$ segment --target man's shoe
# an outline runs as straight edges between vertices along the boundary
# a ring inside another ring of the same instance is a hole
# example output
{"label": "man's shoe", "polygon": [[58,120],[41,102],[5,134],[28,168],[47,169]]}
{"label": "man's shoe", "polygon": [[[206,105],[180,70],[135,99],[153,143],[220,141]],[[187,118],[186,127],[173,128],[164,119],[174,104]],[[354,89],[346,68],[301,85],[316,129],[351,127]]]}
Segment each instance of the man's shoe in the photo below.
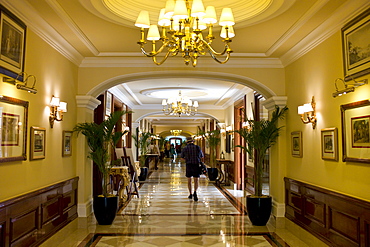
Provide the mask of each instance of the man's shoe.
{"label": "man's shoe", "polygon": [[198,198],[196,192],[194,192],[193,197],[194,197],[194,201],[198,201]]}
{"label": "man's shoe", "polygon": [[188,197],[190,199],[192,199],[192,195],[193,196],[191,193]]}

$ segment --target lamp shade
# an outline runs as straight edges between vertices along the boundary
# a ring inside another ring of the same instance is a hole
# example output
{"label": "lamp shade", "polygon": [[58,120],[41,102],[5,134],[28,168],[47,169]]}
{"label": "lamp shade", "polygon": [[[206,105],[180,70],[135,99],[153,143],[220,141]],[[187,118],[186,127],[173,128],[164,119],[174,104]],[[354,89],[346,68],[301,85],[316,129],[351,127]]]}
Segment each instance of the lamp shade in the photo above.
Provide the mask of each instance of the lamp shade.
{"label": "lamp shade", "polygon": [[55,107],[55,106],[59,106],[60,102],[60,99],[57,97],[52,97],[52,98],[49,105]]}
{"label": "lamp shade", "polygon": [[205,11],[204,6],[202,0],[193,0],[191,12],[191,16],[194,17],[201,17],[205,15]]}
{"label": "lamp shade", "polygon": [[188,18],[188,14],[186,4],[187,3],[183,0],[177,0],[175,4],[175,6],[173,16],[175,18],[184,19]]}
{"label": "lamp shade", "polygon": [[174,12],[175,2],[174,0],[167,0],[166,2],[165,11],[164,15],[165,17],[170,19],[172,16]]}
{"label": "lamp shade", "polygon": [[[220,37],[223,38],[227,38],[225,37],[231,38],[235,37],[235,33],[233,27],[231,26],[223,26],[221,30]],[[226,27],[228,28],[226,33]]]}
{"label": "lamp shade", "polygon": [[198,101],[194,101],[193,103],[193,107],[197,108],[199,106]]}
{"label": "lamp shade", "polygon": [[233,26],[235,23],[233,15],[231,8],[223,8],[220,19],[219,24],[221,26]]}
{"label": "lamp shade", "polygon": [[311,103],[307,103],[305,104],[304,105],[304,111],[307,112],[312,112],[313,111],[313,107],[312,107]]}
{"label": "lamp shade", "polygon": [[304,112],[304,106],[302,105],[303,106],[298,106],[298,114],[300,115],[304,114],[305,110]]}
{"label": "lamp shade", "polygon": [[135,26],[142,28],[148,28],[150,27],[149,12],[144,10],[142,10],[139,15],[136,21]]}
{"label": "lamp shade", "polygon": [[63,112],[67,112],[67,103],[65,102],[60,102],[58,109],[59,110]]}
{"label": "lamp shade", "polygon": [[161,26],[170,26],[171,23],[169,18],[165,17],[165,8],[163,8],[162,10],[161,8],[160,14],[158,20],[158,25]]}
{"label": "lamp shade", "polygon": [[168,105],[167,104],[167,103],[166,99],[163,99],[162,102],[162,106]]}
{"label": "lamp shade", "polygon": [[216,12],[214,6],[207,6],[206,11],[206,13],[202,20],[204,23],[208,24],[212,24],[217,23],[217,19]]}
{"label": "lamp shade", "polygon": [[147,40],[159,40],[160,38],[159,29],[158,31],[158,26],[156,25],[150,25],[150,27],[148,31]]}

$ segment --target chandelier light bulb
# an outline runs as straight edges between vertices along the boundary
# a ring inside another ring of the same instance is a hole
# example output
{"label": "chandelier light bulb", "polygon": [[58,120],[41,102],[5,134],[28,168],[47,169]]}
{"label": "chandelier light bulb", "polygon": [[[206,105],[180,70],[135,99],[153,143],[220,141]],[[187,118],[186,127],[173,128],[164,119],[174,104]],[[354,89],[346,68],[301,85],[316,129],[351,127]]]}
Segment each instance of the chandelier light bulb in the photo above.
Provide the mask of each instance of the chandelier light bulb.
{"label": "chandelier light bulb", "polygon": [[[223,38],[231,38],[235,37],[235,33],[233,28],[231,25],[230,27],[226,26],[223,26],[221,30],[220,37]],[[227,33],[226,31],[226,27],[228,27],[228,28]]]}

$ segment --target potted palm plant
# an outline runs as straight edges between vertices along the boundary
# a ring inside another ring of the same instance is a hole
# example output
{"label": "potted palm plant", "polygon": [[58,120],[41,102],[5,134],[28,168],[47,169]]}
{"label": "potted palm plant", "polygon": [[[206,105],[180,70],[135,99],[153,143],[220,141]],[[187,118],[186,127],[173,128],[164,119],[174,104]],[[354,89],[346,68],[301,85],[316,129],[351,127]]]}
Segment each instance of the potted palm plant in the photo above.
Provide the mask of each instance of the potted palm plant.
{"label": "potted palm plant", "polygon": [[254,195],[247,196],[247,207],[248,215],[253,225],[266,225],[270,217],[272,205],[272,200],[271,196],[262,194],[263,164],[263,163],[267,150],[276,143],[276,140],[282,127],[277,127],[277,123],[279,119],[283,119],[285,114],[288,109],[287,107],[280,109],[277,105],[274,110],[270,120],[262,120],[258,121],[251,119],[244,118],[247,127],[234,131],[237,133],[243,138],[245,145],[237,145],[255,159],[254,176],[254,181],[255,191]]}
{"label": "potted palm plant", "polygon": [[102,176],[102,195],[95,196],[93,200],[93,207],[95,216],[99,225],[111,225],[115,217],[118,207],[118,197],[109,193],[109,176],[110,170],[114,163],[111,159],[111,150],[115,147],[117,143],[127,131],[121,132],[115,132],[114,130],[115,126],[127,112],[128,111],[115,111],[108,118],[101,123],[97,124],[92,122],[88,123],[79,123],[74,127],[74,131],[78,134],[81,133],[86,137],[87,143],[90,149],[88,156],[98,168]]}
{"label": "potted palm plant", "polygon": [[210,155],[209,168],[207,168],[208,177],[210,181],[214,181],[217,179],[218,175],[218,170],[216,167],[216,149],[219,144],[220,144],[221,140],[220,135],[220,131],[218,130],[212,130],[214,131],[209,131],[205,133],[201,133],[201,135],[205,137],[210,149]]}
{"label": "potted palm plant", "polygon": [[139,164],[140,162],[140,170],[141,170],[139,178],[140,181],[145,181],[147,177],[148,172],[148,168],[146,167],[145,166],[146,156],[148,152],[148,148],[151,142],[152,136],[153,134],[149,132],[142,132],[132,136],[135,141],[135,146],[140,149]]}

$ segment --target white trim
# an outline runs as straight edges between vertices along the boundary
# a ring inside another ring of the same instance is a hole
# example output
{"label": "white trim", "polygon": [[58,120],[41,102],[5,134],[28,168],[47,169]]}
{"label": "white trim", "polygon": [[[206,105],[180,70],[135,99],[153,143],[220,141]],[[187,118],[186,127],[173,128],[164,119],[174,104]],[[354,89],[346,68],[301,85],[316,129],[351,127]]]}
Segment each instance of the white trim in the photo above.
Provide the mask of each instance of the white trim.
{"label": "white trim", "polygon": [[93,213],[93,203],[92,199],[91,199],[84,203],[78,203],[77,205],[77,209],[78,217],[87,217]]}
{"label": "white trim", "polygon": [[98,100],[92,96],[88,95],[76,95],[76,99],[77,107],[82,108],[86,108],[92,110],[94,110],[97,106],[101,104],[101,101]]}
{"label": "white trim", "polygon": [[279,203],[273,200],[272,205],[272,214],[276,217],[285,217],[285,203]]}

